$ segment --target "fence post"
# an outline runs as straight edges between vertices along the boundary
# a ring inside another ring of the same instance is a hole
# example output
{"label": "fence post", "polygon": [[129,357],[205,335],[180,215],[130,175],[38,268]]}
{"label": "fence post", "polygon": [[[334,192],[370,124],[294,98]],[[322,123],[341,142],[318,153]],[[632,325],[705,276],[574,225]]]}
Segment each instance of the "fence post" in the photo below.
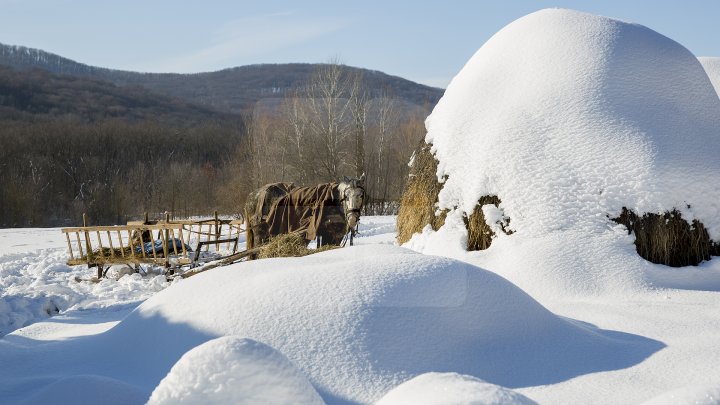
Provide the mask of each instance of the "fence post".
{"label": "fence post", "polygon": [[[214,211],[215,229],[215,233],[216,241],[220,239],[220,231],[219,222],[218,211],[216,210]],[[216,242],[216,252],[219,251],[219,242]]]}

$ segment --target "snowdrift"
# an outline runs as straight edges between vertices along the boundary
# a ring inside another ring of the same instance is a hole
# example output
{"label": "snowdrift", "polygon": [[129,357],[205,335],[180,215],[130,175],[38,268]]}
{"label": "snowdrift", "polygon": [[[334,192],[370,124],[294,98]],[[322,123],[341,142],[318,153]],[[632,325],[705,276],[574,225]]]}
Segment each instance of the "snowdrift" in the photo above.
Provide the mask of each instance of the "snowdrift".
{"label": "snowdrift", "polygon": [[[358,246],[299,258],[262,260],[214,270],[186,280],[150,298],[104,337],[108,345],[124,351],[126,364],[147,362],[155,367],[134,371],[132,384],[157,383],[181,355],[197,345],[214,337],[231,335],[248,338],[270,345],[289,358],[307,377],[328,403],[371,402],[408,378],[431,371],[454,371],[508,387],[548,384],[591,372],[628,367],[640,361],[662,346],[659,342],[621,333],[600,330],[595,327],[555,316],[519,289],[497,275],[452,259],[426,256],[395,246]],[[133,338],[139,331],[164,344],[147,348],[137,347]]]}
{"label": "snowdrift", "polygon": [[148,405],[172,404],[267,404],[288,404],[293,403],[315,405],[324,403],[320,397],[301,372],[281,354],[269,346],[249,339],[227,336],[209,341],[185,353],[151,395]]}
{"label": "snowdrift", "polygon": [[642,403],[641,405],[720,405],[720,385],[710,385],[706,386],[702,385],[696,385],[681,388],[670,391]]}
{"label": "snowdrift", "polygon": [[[426,141],[432,144],[438,161],[438,179],[448,176],[439,195],[439,206],[470,215],[481,196],[496,195],[501,199],[500,214],[509,217],[513,236],[499,235],[499,239],[515,239],[501,247],[491,246],[497,266],[483,265],[504,275],[531,294],[583,294],[636,291],[646,286],[645,272],[650,267],[631,250],[633,239],[611,221],[625,207],[639,213],[656,213],[678,209],[686,221],[701,220],[713,240],[720,241],[720,112],[720,101],[698,59],[681,45],[645,27],[570,10],[550,9],[530,14],[506,26],[483,45],[456,76],[426,122]],[[462,231],[453,240],[429,240],[431,232],[408,245],[424,252],[436,253],[461,244]],[[458,221],[450,220],[446,227],[462,228]]]}
{"label": "snowdrift", "polygon": [[123,405],[144,403],[147,397],[144,392],[136,387],[114,379],[95,375],[75,375],[62,378],[44,387],[38,392],[21,403],[25,405],[39,405],[68,403],[83,404],[101,403],[109,405]]}
{"label": "snowdrift", "polygon": [[460,375],[456,373],[427,373],[416,377],[397,386],[378,401],[375,405],[469,405],[473,404],[492,405],[537,405],[537,403],[518,393],[499,386],[487,383],[479,379],[469,376]]}
{"label": "snowdrift", "polygon": [[720,94],[720,57],[702,57],[697,58],[705,70],[717,93]]}

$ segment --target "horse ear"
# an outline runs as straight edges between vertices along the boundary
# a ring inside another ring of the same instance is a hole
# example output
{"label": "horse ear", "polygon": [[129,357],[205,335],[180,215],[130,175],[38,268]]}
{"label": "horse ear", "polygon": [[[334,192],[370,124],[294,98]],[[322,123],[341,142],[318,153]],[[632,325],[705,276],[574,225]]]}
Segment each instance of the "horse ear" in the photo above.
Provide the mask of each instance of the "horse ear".
{"label": "horse ear", "polygon": [[364,182],[366,177],[365,173],[364,173],[360,176],[359,180],[360,182]]}

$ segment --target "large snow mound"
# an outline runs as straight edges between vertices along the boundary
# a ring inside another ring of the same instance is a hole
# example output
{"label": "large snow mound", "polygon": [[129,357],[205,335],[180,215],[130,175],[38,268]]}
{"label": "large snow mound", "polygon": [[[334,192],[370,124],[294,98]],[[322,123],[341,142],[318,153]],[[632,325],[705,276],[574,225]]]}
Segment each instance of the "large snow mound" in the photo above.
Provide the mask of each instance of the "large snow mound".
{"label": "large snow mound", "polygon": [[[218,336],[242,336],[268,344],[286,356],[306,375],[326,402],[335,403],[347,401],[367,403],[378,399],[390,389],[411,377],[431,371],[452,371],[477,377],[492,383],[512,387],[552,383],[590,372],[628,367],[640,361],[661,347],[660,343],[636,336],[607,331],[555,316],[518,288],[499,276],[471,265],[447,258],[425,256],[396,246],[367,245],[331,251],[302,258],[261,260],[218,269],[190,278],[150,298],[105,336],[105,344],[125,351],[128,363],[150,359],[154,367],[133,376],[145,382],[164,376],[179,356],[202,342]],[[149,349],[134,345],[138,331],[164,344]]]}
{"label": "large snow mound", "polygon": [[699,57],[698,60],[702,65],[705,70],[717,93],[720,94],[720,57]]}
{"label": "large snow mound", "polygon": [[269,346],[252,340],[231,336],[226,336],[209,341],[185,353],[153,392],[148,403],[149,405],[168,404],[288,404],[292,403],[307,404],[323,404],[323,401],[301,372],[284,356]]}
{"label": "large snow mound", "polygon": [[570,10],[546,9],[518,19],[495,34],[474,55],[452,81],[426,122],[428,142],[432,143],[438,162],[438,178],[448,176],[439,195],[440,208],[456,209],[441,232],[426,231],[407,246],[423,252],[464,257],[458,250],[466,234],[460,216],[470,214],[482,195],[497,195],[502,202],[494,217],[509,216],[512,236],[501,234],[486,253],[478,253],[479,264],[506,277],[535,297],[616,293],[625,295],[648,287],[652,282],[646,273],[654,268],[634,253],[633,237],[610,220],[626,207],[640,214],[662,212],[677,208],[686,220],[699,219],[715,241],[720,241],[720,100],[698,59],[683,46],[643,26]]}
{"label": "large snow mound", "polygon": [[385,395],[376,405],[502,405],[536,405],[536,403],[523,395],[503,387],[487,383],[475,377],[462,375],[455,373],[427,373],[416,377],[399,385]]}
{"label": "large snow mound", "polygon": [[546,9],[520,18],[499,31],[477,51],[453,80],[427,120],[427,140],[433,144],[439,162],[438,177],[449,176],[440,194],[440,207],[459,207],[470,214],[481,195],[498,195],[515,231],[537,235],[570,228],[596,233],[607,228],[607,214],[618,215],[623,205],[640,213],[680,209],[686,219],[699,218],[715,240],[720,240],[720,132],[720,101],[698,59],[683,46],[643,26],[570,10]]}

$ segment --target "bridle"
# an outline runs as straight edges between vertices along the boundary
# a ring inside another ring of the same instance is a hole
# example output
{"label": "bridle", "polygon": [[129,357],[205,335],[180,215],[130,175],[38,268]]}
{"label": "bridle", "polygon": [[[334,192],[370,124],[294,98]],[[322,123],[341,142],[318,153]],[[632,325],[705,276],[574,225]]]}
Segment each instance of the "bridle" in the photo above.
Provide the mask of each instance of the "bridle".
{"label": "bridle", "polygon": [[[353,246],[353,237],[357,234],[358,230],[359,221],[356,221],[354,226],[351,227],[349,219],[353,214],[359,219],[361,211],[365,201],[365,189],[361,186],[360,186],[356,180],[351,180],[341,191],[340,202],[344,211],[346,227],[346,238],[349,232],[350,245]],[[354,199],[357,198],[357,190],[361,191],[360,203],[356,205]],[[344,246],[346,239],[343,239],[342,245]],[[353,195],[349,194],[354,191]]]}

